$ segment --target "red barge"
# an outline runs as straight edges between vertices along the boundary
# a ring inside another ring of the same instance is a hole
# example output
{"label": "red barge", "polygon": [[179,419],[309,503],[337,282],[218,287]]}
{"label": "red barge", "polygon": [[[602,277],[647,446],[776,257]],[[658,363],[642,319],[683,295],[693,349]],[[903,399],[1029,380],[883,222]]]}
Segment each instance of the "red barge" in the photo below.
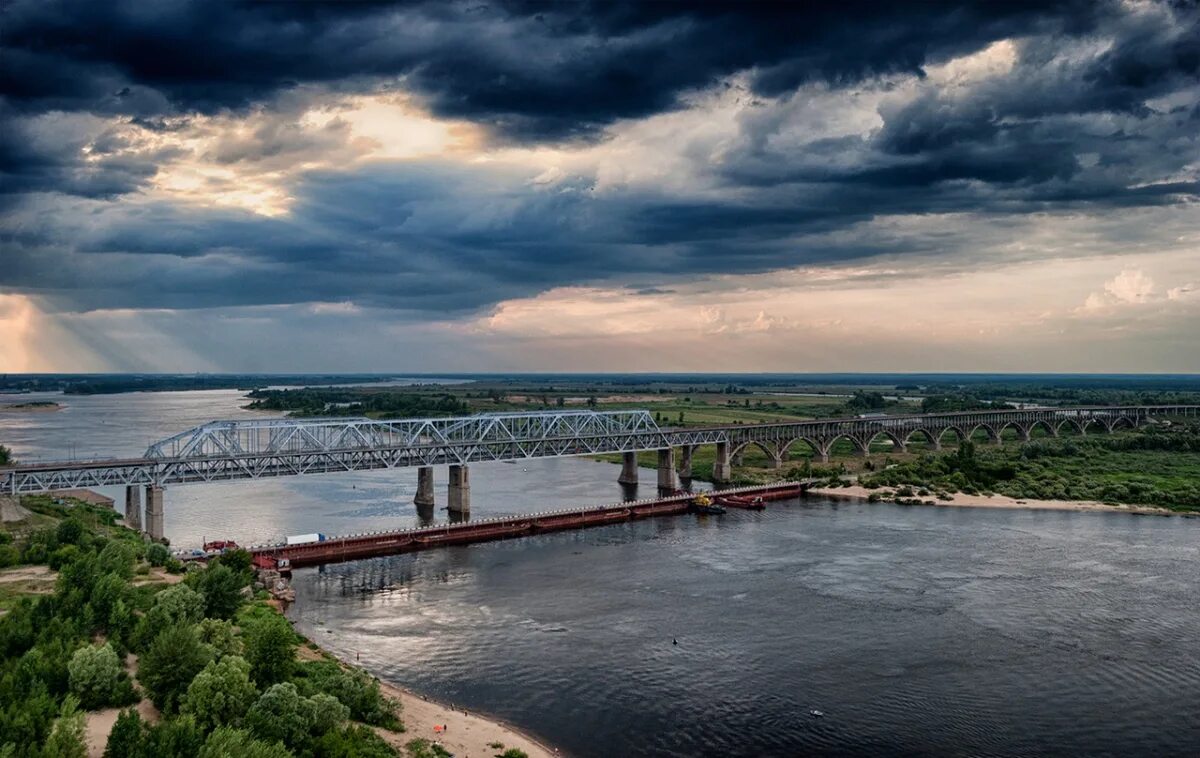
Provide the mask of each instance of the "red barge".
{"label": "red barge", "polygon": [[[587,527],[609,525],[637,519],[683,514],[694,509],[694,494],[681,492],[659,499],[630,502],[592,508],[567,510],[548,513],[502,517],[472,522],[407,530],[339,536],[312,542],[253,546],[249,548],[256,567],[283,569],[403,553],[448,546],[463,545]],[[807,488],[803,483],[793,483],[737,488],[707,493],[719,504],[746,509],[762,509],[765,501],[796,498]]]}

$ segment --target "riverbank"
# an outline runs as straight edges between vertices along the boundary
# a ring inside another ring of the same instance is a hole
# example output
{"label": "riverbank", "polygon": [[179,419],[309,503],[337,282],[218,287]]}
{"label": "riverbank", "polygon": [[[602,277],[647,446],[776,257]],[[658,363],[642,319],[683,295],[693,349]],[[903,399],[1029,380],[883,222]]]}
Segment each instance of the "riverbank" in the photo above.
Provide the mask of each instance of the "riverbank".
{"label": "riverbank", "polygon": [[[1092,501],[1019,499],[997,494],[990,495],[951,493],[949,499],[921,498],[920,506],[1045,510],[1113,512],[1140,515],[1173,516],[1183,516],[1196,515],[1147,506],[1113,505]],[[874,495],[882,502],[894,503],[897,499],[908,500],[885,488],[868,489],[860,484],[842,487],[821,487],[808,489],[808,494],[832,498],[866,501]]]}
{"label": "riverbank", "polygon": [[[380,689],[383,695],[400,703],[400,716],[405,725],[406,732],[398,733],[376,728],[377,733],[403,756],[408,754],[404,747],[415,738],[437,743],[459,758],[489,758],[514,748],[523,752],[530,758],[552,758],[563,755],[516,728],[497,719],[473,713],[429,698],[379,678]],[[327,654],[347,667],[358,667],[357,663],[342,658],[332,651],[322,648],[316,650],[304,645],[297,649],[300,659],[316,660]],[[435,726],[443,726],[443,731],[436,731]]]}

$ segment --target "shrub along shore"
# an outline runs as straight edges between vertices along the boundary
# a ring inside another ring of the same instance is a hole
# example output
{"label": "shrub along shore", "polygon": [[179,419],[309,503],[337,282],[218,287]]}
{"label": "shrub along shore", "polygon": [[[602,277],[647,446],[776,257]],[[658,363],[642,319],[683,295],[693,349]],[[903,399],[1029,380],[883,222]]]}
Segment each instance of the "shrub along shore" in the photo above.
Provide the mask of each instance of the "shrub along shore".
{"label": "shrub along shore", "polygon": [[[379,681],[308,646],[261,590],[254,590],[249,553],[236,550],[187,571],[160,545],[146,543],[134,532],[121,526],[114,511],[67,499],[25,498],[22,503],[31,513],[23,522],[5,524],[0,534],[0,558],[18,567],[0,571],[0,588],[8,575],[38,577],[44,584],[25,588],[26,597],[9,596],[0,621],[0,756],[18,758],[73,758],[91,753],[118,758],[328,758],[449,755],[443,746],[423,737],[405,738],[397,701],[386,695]],[[508,758],[521,758],[522,750],[508,750]],[[106,733],[94,734],[96,725],[104,724]]]}

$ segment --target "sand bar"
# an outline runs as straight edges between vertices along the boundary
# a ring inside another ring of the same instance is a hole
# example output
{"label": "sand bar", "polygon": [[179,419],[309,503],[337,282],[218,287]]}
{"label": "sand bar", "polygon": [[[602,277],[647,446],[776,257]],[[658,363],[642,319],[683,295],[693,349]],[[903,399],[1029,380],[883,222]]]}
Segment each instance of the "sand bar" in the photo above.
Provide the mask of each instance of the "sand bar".
{"label": "sand bar", "polygon": [[[997,494],[989,495],[953,493],[950,500],[940,500],[933,496],[920,496],[921,501],[933,500],[932,506],[1044,510],[1085,511],[1124,513],[1147,515],[1189,516],[1194,515],[1151,506],[1111,505],[1094,501],[1078,501],[1019,499]],[[853,485],[845,487],[833,487],[813,488],[807,491],[811,495],[866,501],[871,494],[878,494],[884,502],[892,502],[895,496],[890,488],[869,489],[860,485]]]}

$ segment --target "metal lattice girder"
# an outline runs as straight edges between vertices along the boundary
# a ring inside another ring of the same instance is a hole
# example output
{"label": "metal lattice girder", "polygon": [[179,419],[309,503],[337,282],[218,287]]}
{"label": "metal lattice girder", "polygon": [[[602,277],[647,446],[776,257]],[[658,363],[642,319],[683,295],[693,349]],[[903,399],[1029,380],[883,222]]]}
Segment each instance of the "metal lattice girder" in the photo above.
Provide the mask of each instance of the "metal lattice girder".
{"label": "metal lattice girder", "polygon": [[1137,426],[1156,416],[1200,415],[1200,406],[1117,406],[1093,408],[1053,408],[908,415],[661,430],[648,411],[576,411],[486,414],[465,417],[393,420],[349,419],[267,419],[211,422],[151,445],[142,459],[46,463],[0,469],[0,492],[27,493],[86,487],[206,482],[419,466],[640,451],[726,442],[733,451],[754,443],[781,456],[793,442],[805,440],[824,453],[837,439],[849,439],[863,451],[880,434],[902,445],[916,433],[935,441],[951,428],[964,437],[981,428],[995,439],[1009,426],[1026,438],[1033,427],[1041,424],[1053,434],[1069,423],[1081,431],[1096,423],[1108,430],[1118,425]]}

